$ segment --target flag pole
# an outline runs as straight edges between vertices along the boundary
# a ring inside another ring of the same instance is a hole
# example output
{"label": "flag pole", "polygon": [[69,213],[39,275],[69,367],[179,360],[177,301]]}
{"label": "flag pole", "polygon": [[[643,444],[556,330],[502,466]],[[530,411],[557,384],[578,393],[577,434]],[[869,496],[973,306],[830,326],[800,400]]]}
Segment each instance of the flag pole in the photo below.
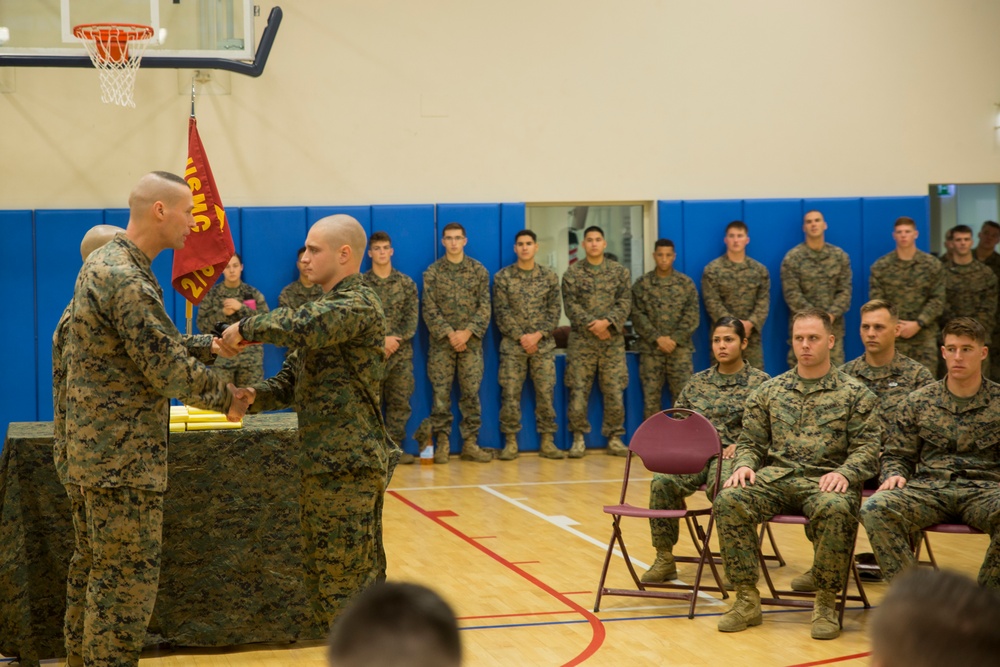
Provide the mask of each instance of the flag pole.
{"label": "flag pole", "polygon": [[[186,335],[193,335],[193,303],[189,300],[185,299],[186,303],[185,307],[186,323]],[[195,72],[192,72],[191,91],[191,118],[195,118],[195,99],[196,95],[195,82]]]}

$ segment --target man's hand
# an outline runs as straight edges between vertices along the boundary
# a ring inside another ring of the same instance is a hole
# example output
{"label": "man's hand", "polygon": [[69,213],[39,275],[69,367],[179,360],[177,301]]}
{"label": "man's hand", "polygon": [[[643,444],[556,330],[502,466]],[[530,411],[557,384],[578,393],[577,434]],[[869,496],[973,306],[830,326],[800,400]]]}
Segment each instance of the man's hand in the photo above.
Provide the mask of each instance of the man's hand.
{"label": "man's hand", "polygon": [[903,477],[899,475],[889,476],[877,489],[875,493],[887,490],[891,490],[905,487],[907,480]]}
{"label": "man's hand", "polygon": [[246,413],[248,408],[255,401],[255,390],[249,387],[243,388],[237,388],[233,383],[228,383],[227,387],[232,396],[231,403],[227,416],[227,420],[231,422],[237,422],[241,420]]}
{"label": "man's hand", "polygon": [[228,316],[240,311],[244,304],[240,300],[233,298],[226,298],[223,302],[223,313]]}
{"label": "man's hand", "polygon": [[230,346],[221,338],[213,337],[211,349],[212,354],[226,358],[234,358],[239,354],[240,350],[236,347]]}
{"label": "man's hand", "polygon": [[744,326],[746,335],[749,339],[749,337],[754,328],[754,326],[752,322],[748,320],[741,320]]}
{"label": "man's hand", "polygon": [[239,322],[229,325],[223,333],[222,338],[226,345],[230,347],[237,348],[241,346],[245,342],[239,330]]}
{"label": "man's hand", "polygon": [[677,343],[669,336],[661,336],[656,339],[656,343],[659,349],[665,353],[668,354],[672,353],[677,347]]}
{"label": "man's hand", "polygon": [[600,340],[610,340],[611,334],[609,330],[610,326],[610,321],[606,319],[593,320],[588,325],[588,330]]}
{"label": "man's hand", "polygon": [[472,335],[472,331],[465,329],[450,332],[448,335],[449,342],[455,351],[461,352],[467,349],[467,343]]}
{"label": "man's hand", "polygon": [[849,487],[849,482],[843,475],[837,472],[830,472],[819,478],[819,487],[821,491],[826,492],[845,493]]}
{"label": "man's hand", "polygon": [[732,459],[735,457],[736,448],[735,444],[727,446],[723,450],[722,456],[723,460]]}
{"label": "man's hand", "polygon": [[899,338],[908,339],[913,337],[922,329],[916,321],[904,320],[899,321],[900,329]]}
{"label": "man's hand", "polygon": [[401,342],[401,338],[397,336],[385,336],[385,353],[387,358],[389,357],[399,349]]}
{"label": "man's hand", "polygon": [[750,467],[742,466],[734,471],[728,480],[723,484],[723,488],[730,488],[738,486],[745,488],[747,484],[754,485],[756,477],[754,472]]}
{"label": "man's hand", "polygon": [[520,337],[519,342],[520,344],[527,354],[531,355],[537,352],[539,343],[543,337],[543,332],[535,332],[533,333],[525,334]]}

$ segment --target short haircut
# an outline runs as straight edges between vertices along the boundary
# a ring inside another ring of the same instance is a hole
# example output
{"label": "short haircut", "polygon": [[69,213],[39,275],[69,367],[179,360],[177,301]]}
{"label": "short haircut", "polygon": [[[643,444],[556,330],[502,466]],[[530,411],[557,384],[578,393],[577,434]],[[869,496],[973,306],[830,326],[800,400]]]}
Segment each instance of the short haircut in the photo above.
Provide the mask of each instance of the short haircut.
{"label": "short haircut", "polygon": [[825,220],[825,217],[821,211],[817,209],[811,209],[807,211],[803,214],[803,219],[811,213],[818,213],[822,218],[823,216]]}
{"label": "short haircut", "polygon": [[602,238],[606,238],[603,229],[600,227],[595,225],[591,225],[584,230],[583,237],[585,238],[589,233],[594,232],[598,232]]}
{"label": "short haircut", "polygon": [[389,235],[384,231],[375,231],[371,236],[369,240],[369,247],[375,243],[380,242],[389,243],[391,247],[391,239]]}
{"label": "short haircut", "polygon": [[464,237],[466,234],[466,230],[460,223],[456,222],[451,222],[446,224],[442,230],[442,238],[449,230],[457,230],[461,232]]}
{"label": "short haircut", "polygon": [[913,219],[905,216],[901,216],[896,219],[894,223],[894,228],[901,226],[909,226],[915,229],[917,225]]}
{"label": "short haircut", "polygon": [[982,324],[975,319],[968,317],[958,317],[949,321],[943,328],[941,332],[941,340],[943,345],[946,336],[950,335],[964,337],[972,339],[981,345],[985,344],[986,338],[986,331]]}
{"label": "short haircut", "polygon": [[664,238],[660,238],[655,242],[654,246],[654,250],[661,247],[666,247],[670,248],[675,249],[675,245],[673,241],[669,239]]}
{"label": "short haircut", "polygon": [[383,667],[458,667],[461,663],[461,643],[456,618],[448,604],[432,590],[418,584],[389,582],[374,585],[354,599],[348,607],[333,624],[328,645],[329,664],[334,667],[367,667],[374,664]]}
{"label": "short haircut", "polygon": [[529,236],[532,240],[537,242],[537,237],[536,233],[531,230],[527,229],[523,229],[517,233],[515,237],[515,243],[521,236]]}
{"label": "short haircut", "polygon": [[307,248],[303,245],[297,252],[297,259],[301,259],[302,255],[303,255]]}
{"label": "short haircut", "polygon": [[152,173],[161,179],[183,185],[186,187],[190,187],[187,181],[182,177],[171,172],[161,171],[153,171]]}
{"label": "short haircut", "polygon": [[747,337],[744,324],[740,319],[730,316],[722,316],[714,322],[711,332],[714,335],[715,330],[721,327],[732,328],[739,337],[741,341],[748,338]]}
{"label": "short haircut", "polygon": [[748,235],[749,234],[748,227],[743,221],[735,220],[729,223],[728,223],[725,229],[725,233],[728,234],[732,230],[742,231],[744,233]]}
{"label": "short haircut", "polygon": [[884,309],[888,311],[893,320],[898,320],[898,308],[892,303],[886,300],[880,299],[875,299],[867,302],[861,306],[860,311],[861,315],[871,312]]}
{"label": "short haircut", "polygon": [[991,220],[987,220],[983,222],[982,227],[990,227],[1000,231],[1000,223]]}
{"label": "short haircut", "polygon": [[954,667],[969,667],[994,664],[1000,654],[1000,596],[996,590],[980,587],[966,576],[951,572],[913,567],[895,578],[887,593],[871,619],[871,634],[873,657],[883,667],[929,667],[943,665]]}
{"label": "short haircut", "polygon": [[947,236],[950,240],[955,234],[962,233],[966,233],[972,236],[972,229],[967,225],[962,224],[954,226],[948,230]]}
{"label": "short haircut", "polygon": [[794,323],[800,320],[816,318],[820,320],[823,324],[825,329],[828,334],[833,334],[832,322],[827,312],[818,308],[807,308],[793,313],[790,320],[790,325],[794,328]]}

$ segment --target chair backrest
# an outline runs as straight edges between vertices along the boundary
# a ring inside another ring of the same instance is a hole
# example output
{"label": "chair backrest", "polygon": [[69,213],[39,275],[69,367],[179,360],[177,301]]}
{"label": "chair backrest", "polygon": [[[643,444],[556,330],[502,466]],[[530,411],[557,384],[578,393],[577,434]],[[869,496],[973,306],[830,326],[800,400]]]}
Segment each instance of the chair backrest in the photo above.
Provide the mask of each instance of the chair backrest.
{"label": "chair backrest", "polygon": [[650,471],[665,474],[693,474],[702,471],[713,456],[721,456],[722,446],[717,430],[707,418],[692,410],[674,408],[658,412],[644,421],[630,439],[629,449],[641,459],[644,466]]}

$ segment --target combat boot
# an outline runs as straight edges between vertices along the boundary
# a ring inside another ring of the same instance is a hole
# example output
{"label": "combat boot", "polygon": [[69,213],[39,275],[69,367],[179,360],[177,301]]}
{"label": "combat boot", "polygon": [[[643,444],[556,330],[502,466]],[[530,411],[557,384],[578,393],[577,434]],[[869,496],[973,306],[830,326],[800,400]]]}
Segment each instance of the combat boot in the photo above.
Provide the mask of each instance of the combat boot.
{"label": "combat boot", "polygon": [[812,617],[811,630],[811,635],[813,639],[827,640],[839,637],[841,631],[836,608],[837,591],[829,590],[819,590],[816,595]]}
{"label": "combat boot", "polygon": [[677,567],[672,552],[668,549],[662,549],[658,548],[656,558],[653,564],[641,577],[641,582],[646,583],[661,583],[665,581],[675,579],[677,575]]}
{"label": "combat boot", "polygon": [[554,441],[553,434],[549,433],[541,433],[540,457],[551,459],[562,459],[566,458],[566,452],[559,449],[555,446]]}
{"label": "combat boot", "polygon": [[516,459],[518,456],[518,451],[517,438],[516,434],[506,434],[505,439],[505,445],[498,457],[501,460],[507,461]]}
{"label": "combat boot", "polygon": [[606,453],[607,455],[620,456],[627,456],[628,452],[628,448],[623,443],[619,436],[613,436],[609,439]]}
{"label": "combat boot", "polygon": [[434,447],[434,455],[433,459],[435,464],[449,464],[450,448],[449,438],[443,435],[438,435],[436,447],[435,445],[433,437],[424,445]]}
{"label": "combat boot", "polygon": [[485,450],[479,447],[475,440],[467,440],[463,445],[460,459],[464,461],[472,461],[484,463],[492,461],[493,457],[493,450]]}
{"label": "combat boot", "polygon": [[584,435],[581,433],[574,433],[571,447],[568,453],[568,458],[581,458],[585,456],[586,450],[584,439]]}
{"label": "combat boot", "polygon": [[415,456],[404,451],[400,456],[398,463],[403,465],[414,464],[416,460]]}
{"label": "combat boot", "polygon": [[791,586],[792,590],[802,592],[815,592],[817,589],[812,570],[811,568],[804,573],[795,577],[791,581]]}
{"label": "combat boot", "polygon": [[736,590],[736,598],[731,609],[722,615],[718,624],[718,631],[723,632],[741,632],[751,626],[756,626],[762,624],[762,616],[760,595],[755,585],[737,585]]}

